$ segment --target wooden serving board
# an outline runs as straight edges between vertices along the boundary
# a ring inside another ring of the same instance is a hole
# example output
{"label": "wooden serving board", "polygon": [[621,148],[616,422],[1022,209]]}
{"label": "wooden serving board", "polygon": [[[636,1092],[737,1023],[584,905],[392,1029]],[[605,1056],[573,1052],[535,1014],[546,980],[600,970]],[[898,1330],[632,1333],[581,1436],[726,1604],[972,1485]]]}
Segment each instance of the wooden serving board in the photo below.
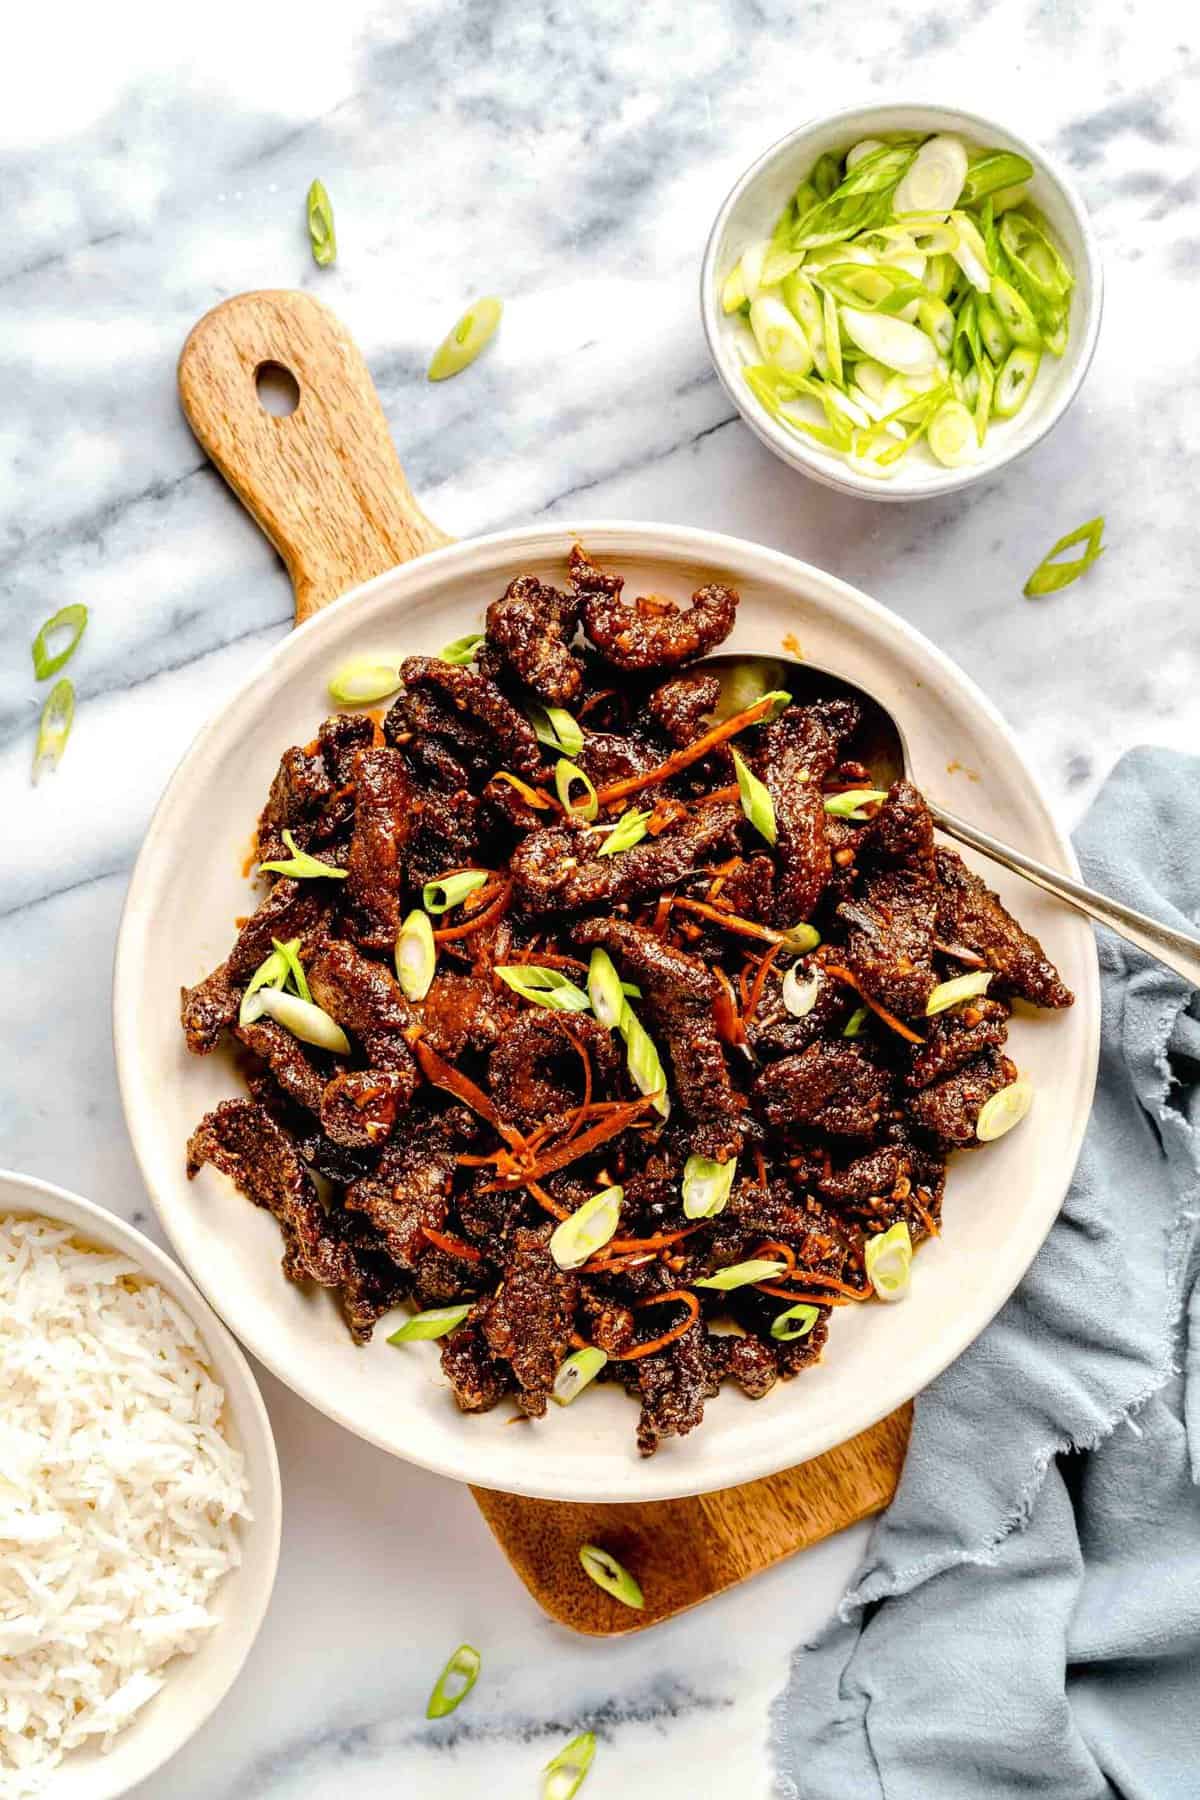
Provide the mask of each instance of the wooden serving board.
{"label": "wooden serving board", "polygon": [[[293,583],[297,624],[354,586],[450,541],[420,510],[401,468],[373,382],[361,355],[340,322],[314,298],[300,292],[270,291],[232,297],[207,314],[193,329],[180,356],[178,378],[182,407],[200,444],[278,551]],[[905,1406],[843,1445],[801,1466],[768,1478],[698,1498],[632,1505],[590,1505],[533,1500],[481,1489],[472,1491],[492,1531],[530,1592],[551,1617],[579,1632],[610,1636],[637,1630],[679,1613],[887,1506],[895,1491],[907,1444],[912,1408]],[[645,1612],[632,1613],[590,1582],[579,1567],[578,1548],[598,1541],[635,1569],[654,1566]],[[263,369],[287,371],[297,384],[298,405],[284,417],[264,408],[257,387]]]}

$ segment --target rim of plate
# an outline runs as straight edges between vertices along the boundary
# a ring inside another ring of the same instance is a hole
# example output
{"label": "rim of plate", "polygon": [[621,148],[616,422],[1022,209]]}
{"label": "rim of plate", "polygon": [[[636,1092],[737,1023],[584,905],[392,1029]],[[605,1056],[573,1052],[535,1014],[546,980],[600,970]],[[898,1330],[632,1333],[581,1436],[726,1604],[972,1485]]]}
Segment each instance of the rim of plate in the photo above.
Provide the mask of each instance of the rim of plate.
{"label": "rim of plate", "polygon": [[259,1316],[228,1315],[190,1259],[181,1146],[179,1177],[160,1180],[147,1129],[154,1088],[143,1067],[136,1027],[137,998],[142,984],[141,932],[150,925],[152,891],[167,867],[177,867],[178,833],[191,801],[190,781],[231,738],[258,701],[261,684],[287,680],[289,662],[303,654],[314,637],[335,635],[348,611],[381,596],[399,605],[448,571],[488,580],[503,557],[559,555],[581,536],[598,557],[674,557],[728,570],[736,581],[760,577],[859,615],[885,654],[892,644],[919,651],[940,684],[971,701],[1003,743],[1067,873],[1080,876],[1074,852],[1005,720],[989,699],[948,656],[907,621],[850,584],[802,560],[743,538],[699,528],[633,520],[590,520],[511,528],[438,548],[362,583],[317,612],[256,660],[241,686],[200,732],[178,764],[151,818],[126,894],[114,957],[113,1010],[114,1049],[122,1104],[134,1152],[161,1223],[184,1267],[242,1344],[281,1381],[326,1416],[381,1449],[445,1477],[530,1497],[576,1501],[645,1501],[681,1497],[736,1486],[809,1460],[866,1429],[928,1385],[979,1335],[1023,1277],[1058,1213],[1079,1153],[1090,1110],[1099,1053],[1099,974],[1092,941],[1075,1002],[1086,1026],[1081,1080],[1063,1159],[1066,1174],[1035,1239],[986,1302],[964,1308],[957,1330],[945,1329],[932,1343],[881,1373],[881,1383],[832,1429],[805,1435],[801,1416],[784,1444],[761,1432],[762,1450],[735,1458],[710,1479],[673,1470],[669,1455],[645,1459],[633,1469],[615,1462],[607,1490],[565,1468],[547,1443],[538,1478],[514,1477],[491,1447],[461,1431],[452,1450],[440,1455],[354,1420],[319,1381],[281,1359]]}

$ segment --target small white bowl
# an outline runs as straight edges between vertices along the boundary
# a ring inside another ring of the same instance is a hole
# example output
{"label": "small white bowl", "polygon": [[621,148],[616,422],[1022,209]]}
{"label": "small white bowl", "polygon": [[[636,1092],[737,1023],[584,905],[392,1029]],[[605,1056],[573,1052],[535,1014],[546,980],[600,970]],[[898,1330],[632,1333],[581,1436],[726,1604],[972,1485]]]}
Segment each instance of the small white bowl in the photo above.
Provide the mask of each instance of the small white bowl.
{"label": "small white bowl", "polygon": [[198,1326],[213,1374],[225,1392],[225,1427],[228,1438],[245,1456],[251,1521],[237,1521],[243,1561],[221,1583],[213,1601],[223,1617],[196,1652],[167,1664],[165,1686],[116,1738],[107,1754],[84,1747],[66,1754],[45,1788],[45,1800],[117,1800],[165,1763],[208,1718],[236,1679],[261,1626],[274,1584],[281,1535],[281,1494],[278,1462],[269,1419],[250,1367],[232,1337],[178,1266],[143,1235],[93,1203],[31,1177],[0,1170],[0,1215],[36,1215],[72,1226],[83,1242],[123,1253],[172,1296]]}
{"label": "small white bowl", "polygon": [[[701,273],[701,313],[710,353],[726,392],[757,436],[784,461],[833,489],[885,501],[928,498],[959,490],[1005,466],[1040,442],[1062,416],[1079,389],[1093,357],[1101,318],[1102,274],[1098,244],[1083,203],[1068,175],[1044,149],[980,115],[939,106],[882,104],[846,110],[808,123],[771,146],[737,182],[719,211],[708,240]],[[821,153],[845,149],[864,138],[891,132],[954,133],[981,147],[996,147],[1020,153],[1034,165],[1029,193],[1046,218],[1074,274],[1069,341],[1062,359],[1044,354],[1032,395],[1014,419],[993,422],[977,459],[956,469],[943,467],[919,444],[887,481],[856,472],[839,455],[800,438],[772,419],[746,386],[739,344],[744,321],[721,310],[720,287],[748,244],[768,236],[785,204]]]}

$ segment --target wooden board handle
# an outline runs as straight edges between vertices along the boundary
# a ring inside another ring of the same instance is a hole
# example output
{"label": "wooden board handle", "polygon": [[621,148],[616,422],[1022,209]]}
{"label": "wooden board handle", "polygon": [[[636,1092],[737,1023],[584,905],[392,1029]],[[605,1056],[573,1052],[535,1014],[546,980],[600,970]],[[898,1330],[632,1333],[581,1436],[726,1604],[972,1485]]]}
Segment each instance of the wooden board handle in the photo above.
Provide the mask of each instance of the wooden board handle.
{"label": "wooden board handle", "polygon": [[[206,314],[191,331],[180,357],[177,382],[184,411],[198,441],[281,555],[293,584],[297,624],[353,586],[451,540],[421,512],[398,460],[378,396],[361,354],[337,318],[315,298],[297,291],[262,291],[232,297]],[[286,417],[265,410],[256,385],[263,365],[278,365],[296,380],[300,401]]]}

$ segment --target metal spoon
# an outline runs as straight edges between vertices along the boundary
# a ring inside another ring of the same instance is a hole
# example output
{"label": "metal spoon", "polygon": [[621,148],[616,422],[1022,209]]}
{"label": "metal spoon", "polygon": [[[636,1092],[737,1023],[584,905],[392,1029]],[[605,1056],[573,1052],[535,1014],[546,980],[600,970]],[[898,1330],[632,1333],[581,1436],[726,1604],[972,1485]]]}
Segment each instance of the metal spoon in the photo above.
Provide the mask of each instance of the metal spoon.
{"label": "metal spoon", "polygon": [[[1175,929],[1106,896],[1007,845],[954,814],[928,802],[936,828],[1078,909],[1174,971],[1192,986],[1200,986],[1200,934]],[[838,697],[854,700],[863,710],[863,727],[858,739],[859,759],[870,767],[881,788],[910,773],[906,742],[898,722],[872,694],[835,674],[806,664],[787,663],[786,686],[800,704]],[[746,660],[730,656],[707,659],[705,666],[727,664]]]}

